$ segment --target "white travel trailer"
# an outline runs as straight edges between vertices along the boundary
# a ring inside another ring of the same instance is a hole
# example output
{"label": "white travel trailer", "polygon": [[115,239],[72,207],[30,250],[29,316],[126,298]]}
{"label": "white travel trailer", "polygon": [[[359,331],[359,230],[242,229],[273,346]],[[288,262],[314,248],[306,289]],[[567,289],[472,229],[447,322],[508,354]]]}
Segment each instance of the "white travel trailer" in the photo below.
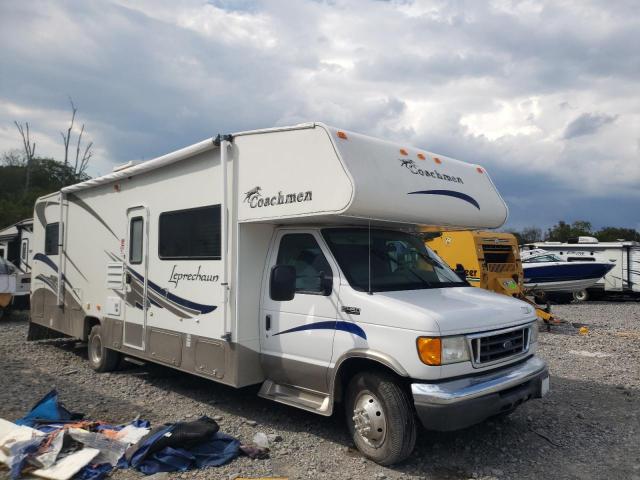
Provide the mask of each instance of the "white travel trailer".
{"label": "white travel trailer", "polygon": [[522,249],[529,250],[536,248],[540,248],[553,253],[570,262],[578,261],[605,262],[613,263],[614,267],[601,279],[594,286],[578,291],[573,294],[574,298],[579,301],[585,301],[592,297],[607,295],[625,295],[636,296],[640,295],[640,243],[632,241],[600,242],[594,237],[582,236],[570,242],[539,242],[531,244],[523,245]]}
{"label": "white travel trailer", "polygon": [[11,270],[12,280],[4,286],[5,293],[12,295],[12,302],[17,302],[26,306],[30,294],[31,260],[32,254],[31,245],[31,241],[33,233],[33,224],[32,219],[25,219],[15,224],[0,230],[0,258],[5,259],[5,270]]}
{"label": "white travel trailer", "polygon": [[236,387],[261,383],[260,396],[327,416],[341,403],[356,445],[365,455],[384,465],[408,457],[415,443],[417,418],[429,429],[452,430],[473,424],[491,416],[508,413],[525,401],[543,396],[549,389],[547,365],[535,355],[538,329],[534,309],[521,301],[468,286],[426,247],[417,230],[424,225],[444,225],[448,228],[493,228],[504,224],[507,208],[483,167],[315,123],[261,130],[218,137],[137,165],[127,164],[108,175],[71,186],[36,201],[31,338],[52,330],[88,341],[89,361],[98,372],[116,368],[120,354],[153,361]]}

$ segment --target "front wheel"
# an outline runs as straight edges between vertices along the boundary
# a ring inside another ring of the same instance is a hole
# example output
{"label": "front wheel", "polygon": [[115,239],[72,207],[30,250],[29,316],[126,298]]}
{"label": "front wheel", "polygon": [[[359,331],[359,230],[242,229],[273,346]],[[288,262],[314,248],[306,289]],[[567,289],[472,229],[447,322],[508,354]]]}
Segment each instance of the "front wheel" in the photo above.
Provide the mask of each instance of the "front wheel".
{"label": "front wheel", "polygon": [[406,390],[402,388],[392,375],[381,372],[379,373],[359,373],[352,378],[348,386],[345,405],[348,427],[357,448],[367,457],[381,465],[390,465],[406,459],[412,453],[416,439],[416,420],[412,403]]}
{"label": "front wheel", "polygon": [[121,357],[119,353],[105,347],[101,325],[94,325],[91,329],[88,340],[88,357],[90,365],[96,372],[107,372],[116,370],[119,364]]}
{"label": "front wheel", "polygon": [[589,295],[588,290],[585,289],[573,292],[573,299],[577,302],[585,302],[589,299]]}

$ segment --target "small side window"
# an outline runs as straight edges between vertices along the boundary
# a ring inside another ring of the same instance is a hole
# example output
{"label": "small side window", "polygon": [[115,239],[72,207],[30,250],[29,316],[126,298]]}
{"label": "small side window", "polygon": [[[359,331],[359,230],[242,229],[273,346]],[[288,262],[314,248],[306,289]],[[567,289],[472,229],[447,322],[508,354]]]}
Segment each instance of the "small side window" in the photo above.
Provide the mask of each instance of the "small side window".
{"label": "small side window", "polygon": [[28,253],[28,240],[24,240],[26,241],[23,241],[22,246],[21,257],[22,261],[26,262],[27,261]]}
{"label": "small side window", "polygon": [[129,245],[129,264],[141,264],[143,257],[143,232],[144,222],[142,217],[136,217],[131,219],[130,224]]}
{"label": "small side window", "polygon": [[331,292],[330,286],[325,283],[332,278],[332,271],[320,247],[314,237],[310,234],[288,234],[283,236],[280,242],[279,250],[276,264],[293,266],[296,271],[296,293],[322,295],[329,295]]}
{"label": "small side window", "polygon": [[58,255],[59,228],[59,223],[57,222],[55,223],[47,224],[45,228],[45,255]]}

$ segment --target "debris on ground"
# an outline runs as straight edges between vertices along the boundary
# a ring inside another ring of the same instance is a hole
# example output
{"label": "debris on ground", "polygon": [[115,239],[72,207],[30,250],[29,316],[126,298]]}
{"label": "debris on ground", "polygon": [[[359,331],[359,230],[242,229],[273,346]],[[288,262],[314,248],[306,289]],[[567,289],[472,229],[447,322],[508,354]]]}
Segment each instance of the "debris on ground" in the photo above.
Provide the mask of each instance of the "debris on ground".
{"label": "debris on ground", "polygon": [[231,461],[243,452],[253,458],[266,458],[268,454],[268,439],[265,433],[256,434],[253,445],[241,446],[239,441],[232,436],[222,433],[216,421],[206,416],[190,422],[165,423],[152,428],[149,421],[136,419],[126,424],[113,425],[97,420],[86,420],[83,414],[70,412],[58,399],[58,392],[54,389],[47,394],[24,416],[13,423],[0,418],[0,468],[9,468],[11,480],[27,475],[53,480],[67,480],[73,478],[84,480],[99,480],[110,474],[112,470],[132,468],[148,476],[163,472],[183,471],[223,465]]}

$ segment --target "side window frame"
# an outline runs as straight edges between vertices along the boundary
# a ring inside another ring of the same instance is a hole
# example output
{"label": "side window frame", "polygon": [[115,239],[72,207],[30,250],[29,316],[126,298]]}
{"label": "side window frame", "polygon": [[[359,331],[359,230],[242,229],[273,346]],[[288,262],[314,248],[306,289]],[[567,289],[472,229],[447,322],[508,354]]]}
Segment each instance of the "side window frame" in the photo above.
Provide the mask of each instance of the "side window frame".
{"label": "side window frame", "polygon": [[[59,243],[60,226],[59,222],[54,222],[45,225],[45,240],[44,251],[45,255],[50,256],[59,255],[59,248],[58,241]],[[55,227],[55,237],[51,232]]]}
{"label": "side window frame", "polygon": [[[284,239],[289,236],[300,235],[309,236],[315,243],[320,253],[323,257],[329,271],[324,275],[332,279],[332,287],[330,292],[326,293],[321,289],[321,284],[319,290],[299,290],[296,286],[296,295],[302,295],[331,296],[333,292],[333,269],[326,254],[322,248],[320,241],[310,232],[292,232],[288,233],[284,233],[280,236],[275,254],[275,260],[274,265],[279,263],[282,244]],[[296,269],[296,277],[298,273]]]}
{"label": "side window frame", "polygon": [[[142,264],[144,257],[144,232],[145,226],[144,221],[144,217],[140,216],[130,218],[129,231],[129,252],[128,256],[129,264],[134,265],[138,265]],[[134,261],[133,259],[134,247],[137,247],[134,244],[133,233],[133,229],[134,223],[139,221],[142,225],[142,228],[140,232],[139,245],[138,244],[139,256],[139,261]]]}
{"label": "side window frame", "polygon": [[209,260],[222,260],[221,241],[223,239],[220,239],[219,251],[217,255],[199,256],[181,255],[183,256],[165,255],[162,254],[162,223],[164,218],[169,215],[195,211],[206,209],[218,210],[218,222],[216,226],[218,235],[222,236],[222,215],[221,204],[214,204],[197,207],[161,212],[158,218],[158,226],[157,230],[158,234],[157,253],[159,259],[162,260],[196,261]]}

